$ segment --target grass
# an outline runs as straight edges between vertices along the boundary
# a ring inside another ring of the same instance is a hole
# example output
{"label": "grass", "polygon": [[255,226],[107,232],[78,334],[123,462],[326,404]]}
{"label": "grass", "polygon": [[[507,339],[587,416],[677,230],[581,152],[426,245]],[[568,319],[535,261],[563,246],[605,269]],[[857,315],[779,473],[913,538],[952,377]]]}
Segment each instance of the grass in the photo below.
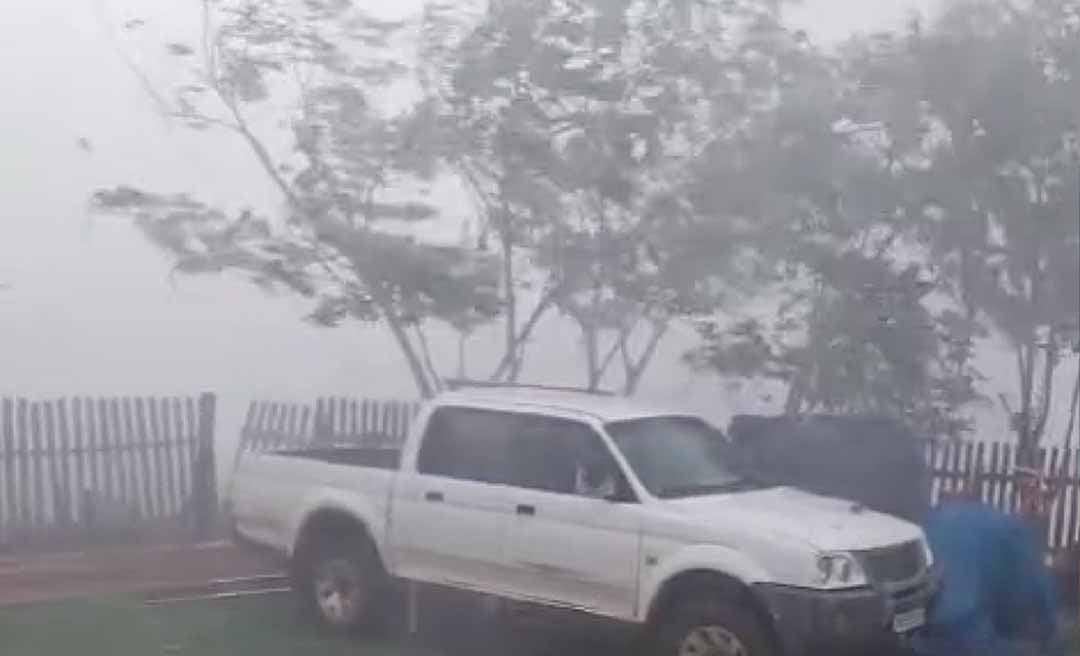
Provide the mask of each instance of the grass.
{"label": "grass", "polygon": [[[437,656],[434,652],[399,643],[377,642],[337,637],[298,624],[294,619],[292,601],[286,596],[276,596],[153,607],[144,606],[136,601],[116,599],[29,606],[0,610],[0,656],[238,656],[248,654],[262,656],[296,656],[304,654],[323,656]],[[1080,656],[1080,630],[1070,627],[1069,656]]]}
{"label": "grass", "polygon": [[229,656],[250,654],[261,656],[294,656],[305,654],[324,656],[432,656],[419,649],[384,643],[373,643],[336,637],[298,625],[293,618],[291,601],[286,597],[264,598],[152,607],[126,600],[92,601],[21,607],[0,611],[0,653],[4,656]]}

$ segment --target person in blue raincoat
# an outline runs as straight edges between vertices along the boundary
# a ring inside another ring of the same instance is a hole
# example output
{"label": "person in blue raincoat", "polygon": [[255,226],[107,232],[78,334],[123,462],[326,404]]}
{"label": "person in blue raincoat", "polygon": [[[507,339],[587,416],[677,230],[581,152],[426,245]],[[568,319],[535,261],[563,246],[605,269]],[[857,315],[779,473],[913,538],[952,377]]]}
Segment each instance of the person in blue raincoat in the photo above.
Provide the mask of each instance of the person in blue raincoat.
{"label": "person in blue raincoat", "polygon": [[1043,564],[1029,527],[1020,520],[978,502],[960,499],[946,502],[930,513],[925,524],[928,539],[943,572],[942,590],[931,612],[927,629],[914,643],[915,652],[923,656],[1017,656],[1023,654],[1058,656],[1064,653],[1058,636],[1056,595],[1051,575]]}

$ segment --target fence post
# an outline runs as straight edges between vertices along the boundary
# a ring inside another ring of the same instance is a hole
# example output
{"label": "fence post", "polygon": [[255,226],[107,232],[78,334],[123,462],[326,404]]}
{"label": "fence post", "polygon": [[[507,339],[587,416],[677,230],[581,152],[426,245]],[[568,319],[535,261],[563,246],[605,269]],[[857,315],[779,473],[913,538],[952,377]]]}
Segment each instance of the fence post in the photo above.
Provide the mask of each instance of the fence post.
{"label": "fence post", "polygon": [[197,539],[204,540],[211,538],[216,529],[218,514],[218,500],[214,451],[214,443],[216,408],[216,395],[208,393],[199,396],[198,411],[198,453],[193,474],[193,499],[195,511],[195,531]]}
{"label": "fence post", "polygon": [[2,501],[6,504],[3,514],[4,522],[0,527],[0,546],[11,540],[11,536],[18,524],[18,515],[19,507],[17,503],[16,486],[16,469],[17,447],[15,441],[15,406],[11,399],[4,398],[0,404],[0,433],[2,433],[2,442],[0,442],[0,452],[3,456],[3,477],[4,483],[2,491],[4,497]]}

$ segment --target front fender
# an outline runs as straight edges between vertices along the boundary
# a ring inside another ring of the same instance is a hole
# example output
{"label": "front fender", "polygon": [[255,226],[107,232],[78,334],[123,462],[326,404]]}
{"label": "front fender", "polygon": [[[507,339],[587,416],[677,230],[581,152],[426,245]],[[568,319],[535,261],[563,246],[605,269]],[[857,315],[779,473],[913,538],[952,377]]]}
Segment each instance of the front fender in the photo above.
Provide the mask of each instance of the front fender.
{"label": "front fender", "polygon": [[639,590],[638,617],[642,622],[648,618],[651,609],[667,583],[684,574],[695,572],[706,572],[729,577],[749,587],[756,584],[774,582],[772,577],[764,567],[743,552],[720,545],[646,545],[645,562]]}

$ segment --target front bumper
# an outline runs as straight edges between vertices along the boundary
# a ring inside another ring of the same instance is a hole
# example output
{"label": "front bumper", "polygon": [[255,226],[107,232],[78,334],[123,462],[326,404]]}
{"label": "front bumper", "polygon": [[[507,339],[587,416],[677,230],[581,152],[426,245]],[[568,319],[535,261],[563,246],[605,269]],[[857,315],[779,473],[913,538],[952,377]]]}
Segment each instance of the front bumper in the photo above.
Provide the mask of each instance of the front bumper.
{"label": "front bumper", "polygon": [[756,586],[756,591],[772,617],[775,630],[785,656],[812,656],[829,655],[883,648],[903,641],[910,636],[894,633],[893,620],[899,614],[922,608],[928,611],[937,593],[940,579],[936,571],[930,571],[917,579],[900,585],[883,585],[844,591],[819,591],[764,584]]}

